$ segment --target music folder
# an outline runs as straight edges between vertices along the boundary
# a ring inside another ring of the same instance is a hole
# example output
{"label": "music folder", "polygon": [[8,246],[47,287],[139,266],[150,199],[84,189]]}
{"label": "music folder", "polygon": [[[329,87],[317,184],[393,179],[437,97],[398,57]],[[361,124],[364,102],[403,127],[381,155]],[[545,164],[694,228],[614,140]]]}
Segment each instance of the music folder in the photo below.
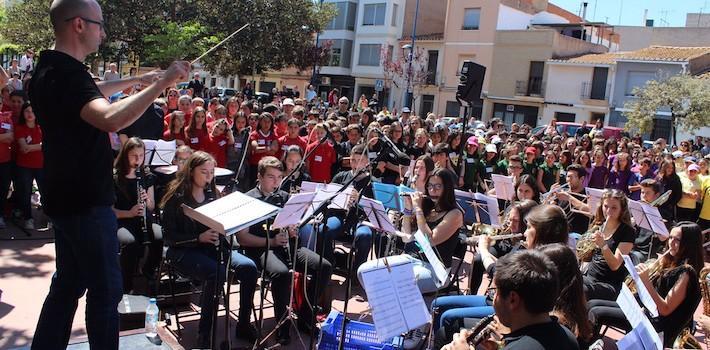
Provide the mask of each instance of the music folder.
{"label": "music folder", "polygon": [[226,196],[194,209],[184,204],[182,206],[183,212],[189,217],[216,231],[227,236],[231,235],[243,229],[270,218],[277,214],[280,210],[280,208],[247,195],[240,192],[234,192]]}
{"label": "music folder", "polygon": [[499,211],[498,200],[494,197],[475,192],[468,192],[459,190],[455,190],[455,198],[464,211],[464,220],[465,224],[470,225],[474,223],[487,224],[499,229],[501,226],[500,220],[498,215]]}
{"label": "music folder", "polygon": [[404,210],[404,200],[401,194],[415,192],[414,190],[406,186],[401,185],[397,186],[378,182],[373,182],[372,185],[374,198],[382,203],[385,208],[392,209],[401,212]]}

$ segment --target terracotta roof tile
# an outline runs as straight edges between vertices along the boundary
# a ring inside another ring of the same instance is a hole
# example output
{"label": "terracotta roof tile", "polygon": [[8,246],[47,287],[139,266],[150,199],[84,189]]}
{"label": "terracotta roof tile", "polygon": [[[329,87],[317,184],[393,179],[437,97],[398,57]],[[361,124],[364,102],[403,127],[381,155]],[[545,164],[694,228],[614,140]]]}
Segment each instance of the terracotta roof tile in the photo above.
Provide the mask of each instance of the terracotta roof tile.
{"label": "terracotta roof tile", "polygon": [[626,53],[619,59],[630,60],[661,61],[670,61],[681,62],[690,60],[710,53],[710,47],[682,47],[660,46],[653,46]]}
{"label": "terracotta roof tile", "polygon": [[576,63],[585,64],[614,64],[618,58],[622,57],[623,53],[605,53],[601,54],[586,54],[581,56],[564,58],[551,59],[550,62]]}

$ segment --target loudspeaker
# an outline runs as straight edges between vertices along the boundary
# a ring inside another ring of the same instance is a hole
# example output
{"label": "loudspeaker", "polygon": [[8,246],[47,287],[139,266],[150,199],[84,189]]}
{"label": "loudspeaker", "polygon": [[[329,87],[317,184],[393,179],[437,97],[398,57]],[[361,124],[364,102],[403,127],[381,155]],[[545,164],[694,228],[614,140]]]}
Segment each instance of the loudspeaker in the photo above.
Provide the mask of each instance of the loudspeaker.
{"label": "loudspeaker", "polygon": [[486,70],[486,67],[470,61],[464,61],[461,69],[460,78],[457,90],[457,96],[458,98],[471,104],[481,104],[481,92]]}

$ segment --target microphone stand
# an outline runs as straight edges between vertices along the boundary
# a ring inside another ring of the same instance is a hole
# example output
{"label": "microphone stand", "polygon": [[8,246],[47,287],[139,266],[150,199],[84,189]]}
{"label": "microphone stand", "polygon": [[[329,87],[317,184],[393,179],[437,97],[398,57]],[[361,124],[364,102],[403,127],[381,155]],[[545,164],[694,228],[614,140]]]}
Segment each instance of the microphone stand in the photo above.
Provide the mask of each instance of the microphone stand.
{"label": "microphone stand", "polygon": [[242,153],[240,158],[239,163],[232,178],[228,184],[227,184],[223,190],[223,194],[228,194],[233,192],[235,188],[239,185],[240,181],[239,180],[239,175],[244,165],[247,152],[247,148],[249,143],[249,136],[251,132],[251,127],[247,126],[242,132],[246,131],[246,135],[242,143],[241,151]]}

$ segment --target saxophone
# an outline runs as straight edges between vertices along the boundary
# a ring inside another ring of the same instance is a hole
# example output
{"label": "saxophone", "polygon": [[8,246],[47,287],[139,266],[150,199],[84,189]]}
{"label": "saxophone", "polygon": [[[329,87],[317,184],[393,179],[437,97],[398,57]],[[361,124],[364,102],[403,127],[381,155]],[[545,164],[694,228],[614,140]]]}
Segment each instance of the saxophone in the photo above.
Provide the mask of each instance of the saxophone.
{"label": "saxophone", "polygon": [[[699,274],[699,281],[701,292],[703,307],[703,314],[710,317],[710,281],[707,276],[710,272],[710,267],[704,267]],[[673,348],[688,349],[702,349],[700,342],[692,335],[689,328],[685,328],[674,341]],[[705,344],[707,349],[710,342],[706,333],[705,338]]]}

